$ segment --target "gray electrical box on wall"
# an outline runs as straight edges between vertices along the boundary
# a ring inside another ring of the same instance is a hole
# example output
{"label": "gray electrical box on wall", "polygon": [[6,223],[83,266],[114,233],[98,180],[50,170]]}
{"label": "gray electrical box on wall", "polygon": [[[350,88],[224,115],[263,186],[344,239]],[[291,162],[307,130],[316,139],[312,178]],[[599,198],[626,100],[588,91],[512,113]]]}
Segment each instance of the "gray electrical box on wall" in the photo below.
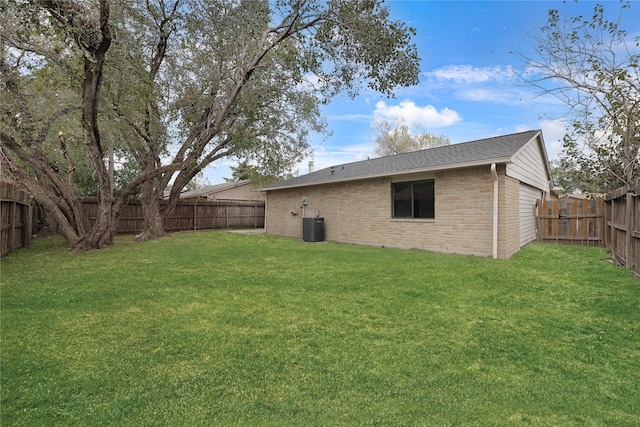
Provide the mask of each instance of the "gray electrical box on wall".
{"label": "gray electrical box on wall", "polygon": [[303,218],[303,240],[307,242],[315,242],[324,241],[324,218],[313,217],[311,218]]}

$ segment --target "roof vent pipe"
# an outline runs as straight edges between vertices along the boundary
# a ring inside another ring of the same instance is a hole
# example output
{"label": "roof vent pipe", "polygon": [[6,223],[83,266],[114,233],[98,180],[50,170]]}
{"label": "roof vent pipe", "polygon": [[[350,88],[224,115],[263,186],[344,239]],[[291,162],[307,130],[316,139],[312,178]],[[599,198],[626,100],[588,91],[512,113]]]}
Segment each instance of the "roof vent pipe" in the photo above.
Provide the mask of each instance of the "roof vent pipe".
{"label": "roof vent pipe", "polygon": [[491,172],[494,180],[493,191],[493,249],[493,258],[496,259],[498,258],[498,202],[498,189],[499,191],[498,182],[498,177],[495,163],[491,163]]}
{"label": "roof vent pipe", "polygon": [[314,162],[312,159],[310,162],[309,160],[308,167],[308,173],[310,173],[314,172]]}

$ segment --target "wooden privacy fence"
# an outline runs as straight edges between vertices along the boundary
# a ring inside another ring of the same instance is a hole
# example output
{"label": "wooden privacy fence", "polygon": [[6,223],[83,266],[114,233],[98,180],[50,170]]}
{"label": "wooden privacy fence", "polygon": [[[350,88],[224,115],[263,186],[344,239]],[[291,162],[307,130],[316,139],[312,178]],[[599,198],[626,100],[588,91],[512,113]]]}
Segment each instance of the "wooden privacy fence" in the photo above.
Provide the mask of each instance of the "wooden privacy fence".
{"label": "wooden privacy fence", "polygon": [[640,182],[616,190],[608,194],[605,198],[605,242],[607,249],[618,263],[634,271],[636,275],[640,275]]}
{"label": "wooden privacy fence", "polygon": [[0,215],[1,219],[0,238],[0,243],[1,251],[0,256],[4,256],[20,248],[28,246],[31,242],[33,231],[32,219],[33,217],[33,206],[26,192],[18,190],[10,183],[4,182],[0,182]]}
{"label": "wooden privacy fence", "polygon": [[538,239],[542,241],[571,244],[597,246],[604,244],[603,235],[604,198],[590,200],[586,199],[582,200],[571,199],[551,200],[537,200],[537,217]]}
{"label": "wooden privacy fence", "polygon": [[[241,228],[264,228],[265,214],[265,201],[210,201],[195,199],[193,200],[180,200],[171,215],[165,219],[164,227],[167,232],[178,231],[212,229]],[[136,233],[142,231],[144,222],[141,204],[137,201],[133,201],[124,207],[119,217],[117,229],[117,233]],[[82,204],[92,223],[97,216],[97,201],[93,198],[84,198]]]}

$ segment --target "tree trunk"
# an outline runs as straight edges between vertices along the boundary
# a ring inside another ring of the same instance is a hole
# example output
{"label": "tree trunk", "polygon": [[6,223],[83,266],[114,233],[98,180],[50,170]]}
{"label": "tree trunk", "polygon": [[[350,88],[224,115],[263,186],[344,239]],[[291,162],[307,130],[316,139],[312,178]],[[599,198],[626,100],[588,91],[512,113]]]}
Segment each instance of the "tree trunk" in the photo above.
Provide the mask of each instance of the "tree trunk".
{"label": "tree trunk", "polygon": [[[113,199],[111,193],[112,186],[108,171],[104,161],[104,157],[97,117],[99,95],[102,78],[102,74],[106,53],[111,43],[111,32],[109,22],[109,3],[103,0],[100,4],[100,34],[103,38],[88,49],[90,56],[85,54],[82,87],[82,97],[83,101],[82,122],[84,133],[84,141],[87,152],[98,178],[98,210],[97,217],[90,231],[86,234],[74,245],[69,249],[76,251],[101,248],[112,244],[115,233],[115,223],[113,209]],[[79,37],[77,41],[79,46],[83,46],[83,42]]]}
{"label": "tree trunk", "polygon": [[69,249],[73,252],[77,252],[101,248],[112,245],[116,230],[116,215],[113,211],[113,202],[111,198],[107,198],[103,201],[99,196],[98,205],[98,212],[96,220],[92,227],[86,234],[82,235],[78,241],[69,245]]}
{"label": "tree trunk", "polygon": [[[78,242],[84,232],[84,229],[79,228],[78,224],[89,224],[82,209],[72,211],[81,215],[71,219],[68,213],[55,204],[50,194],[46,194],[44,189],[33,185],[33,183],[24,179],[23,184],[34,197],[34,198],[40,205],[43,210],[55,223],[59,232],[65,239],[69,247]],[[78,201],[78,207],[82,204]]]}
{"label": "tree trunk", "polygon": [[164,229],[164,225],[163,216],[161,210],[162,190],[159,185],[155,185],[160,179],[154,179],[146,181],[143,185],[143,189],[140,198],[144,221],[142,232],[135,236],[133,240],[140,241],[144,241],[167,236],[168,234]]}

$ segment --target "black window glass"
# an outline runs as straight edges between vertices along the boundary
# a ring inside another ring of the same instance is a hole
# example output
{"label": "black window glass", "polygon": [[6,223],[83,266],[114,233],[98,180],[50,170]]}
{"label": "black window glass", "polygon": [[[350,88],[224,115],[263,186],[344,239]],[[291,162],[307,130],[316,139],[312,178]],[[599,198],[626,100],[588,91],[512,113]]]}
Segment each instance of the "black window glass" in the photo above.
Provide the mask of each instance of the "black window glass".
{"label": "black window glass", "polygon": [[392,184],[393,207],[392,218],[435,218],[434,188],[434,180],[424,180],[426,181],[405,182]]}
{"label": "black window glass", "polygon": [[411,183],[397,183],[393,185],[393,218],[412,218],[413,205],[412,200],[413,199],[412,192],[412,187]]}
{"label": "black window glass", "polygon": [[421,182],[417,182],[413,183],[413,197],[414,201],[413,214],[413,218],[434,218],[434,188],[433,181],[425,181]]}

